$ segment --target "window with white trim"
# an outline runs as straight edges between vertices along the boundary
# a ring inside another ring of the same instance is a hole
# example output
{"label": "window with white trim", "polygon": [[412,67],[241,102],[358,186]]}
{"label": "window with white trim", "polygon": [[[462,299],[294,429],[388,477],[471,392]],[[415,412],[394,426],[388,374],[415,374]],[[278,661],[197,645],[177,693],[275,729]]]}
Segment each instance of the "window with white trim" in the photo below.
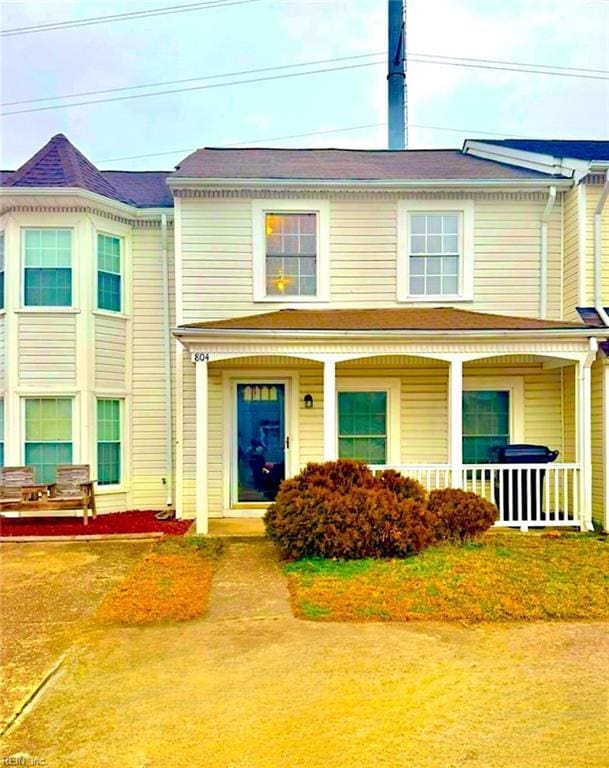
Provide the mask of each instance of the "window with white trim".
{"label": "window with white trim", "polygon": [[24,245],[24,306],[72,306],[72,231],[68,229],[48,229],[23,229]]}
{"label": "window with white trim", "polygon": [[502,390],[473,390],[462,392],[462,434],[463,460],[465,464],[495,463],[499,460],[496,448],[506,445],[510,442],[510,391]]}
{"label": "window with white trim", "polygon": [[326,300],[328,296],[329,271],[328,258],[328,201],[301,200],[279,200],[275,201],[253,201],[252,214],[253,218],[254,286],[254,301],[286,302]]}
{"label": "window with white trim", "polygon": [[121,481],[121,399],[97,399],[97,479],[98,485],[118,485]]}
{"label": "window with white trim", "polygon": [[50,483],[55,481],[57,464],[71,464],[73,448],[72,435],[72,413],[73,399],[68,397],[63,398],[25,398],[25,464],[34,467],[35,481],[39,483]]}
{"label": "window with white trim", "polygon": [[472,300],[473,296],[473,201],[406,200],[398,203],[398,300],[411,302]]}
{"label": "window with white trim", "polygon": [[116,312],[120,312],[122,308],[121,265],[121,238],[111,235],[98,233],[97,238],[97,303],[98,309]]}

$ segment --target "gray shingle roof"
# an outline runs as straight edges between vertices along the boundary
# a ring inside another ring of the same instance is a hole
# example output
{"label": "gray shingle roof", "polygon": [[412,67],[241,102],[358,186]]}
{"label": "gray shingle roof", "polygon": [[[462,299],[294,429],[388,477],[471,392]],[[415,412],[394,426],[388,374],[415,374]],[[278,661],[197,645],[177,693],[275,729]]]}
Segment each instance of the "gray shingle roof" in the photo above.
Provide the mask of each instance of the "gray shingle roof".
{"label": "gray shingle roof", "polygon": [[376,150],[253,148],[242,149],[205,148],[197,150],[182,161],[170,178],[210,178],[330,180],[346,181],[369,180],[482,180],[486,181],[552,179],[550,175],[464,154],[459,150],[408,150],[404,151]]}

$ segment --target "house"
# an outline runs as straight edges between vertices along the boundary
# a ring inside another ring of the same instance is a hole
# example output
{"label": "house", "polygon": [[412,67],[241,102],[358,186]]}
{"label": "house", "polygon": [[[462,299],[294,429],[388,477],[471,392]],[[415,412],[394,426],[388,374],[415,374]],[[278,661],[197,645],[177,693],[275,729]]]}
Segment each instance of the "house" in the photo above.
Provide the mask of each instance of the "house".
{"label": "house", "polygon": [[[196,518],[198,532],[206,532],[208,517],[262,515],[282,479],[309,462],[342,456],[363,459],[376,468],[391,466],[420,479],[429,488],[451,486],[473,489],[499,503],[501,526],[608,525],[607,420],[601,415],[609,402],[604,316],[596,309],[595,274],[603,279],[600,298],[609,305],[608,210],[597,239],[604,268],[594,270],[591,226],[581,200],[601,199],[598,157],[574,157],[480,142],[467,142],[462,150],[389,151],[254,149],[201,149],[186,157],[172,173],[99,171],[62,136],[56,136],[17,171],[4,172],[0,189],[6,270],[3,317],[5,463],[33,463],[41,480],[51,478],[55,464],[70,459],[95,465],[102,510],[175,505],[179,516]],[[502,446],[512,443],[547,445],[549,452],[502,470],[496,463]],[[591,151],[609,154],[606,142],[590,142]]]}

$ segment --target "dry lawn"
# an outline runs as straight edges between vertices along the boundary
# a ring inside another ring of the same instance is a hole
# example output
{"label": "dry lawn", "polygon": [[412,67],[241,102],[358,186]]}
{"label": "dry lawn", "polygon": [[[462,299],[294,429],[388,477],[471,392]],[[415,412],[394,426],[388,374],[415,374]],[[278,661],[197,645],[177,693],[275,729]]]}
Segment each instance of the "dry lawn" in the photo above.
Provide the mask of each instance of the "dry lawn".
{"label": "dry lawn", "polygon": [[335,561],[308,559],[286,565],[293,608],[299,618],[333,621],[397,621],[430,620],[476,622],[482,621],[601,620],[608,618],[609,576],[609,542],[606,538],[581,534],[546,535],[489,532],[480,542],[459,547],[447,544],[429,549],[417,556],[401,560],[384,560]]}
{"label": "dry lawn", "polygon": [[157,544],[153,551],[144,557],[117,588],[106,597],[99,609],[98,619],[104,622],[114,622],[125,625],[138,625],[189,620],[204,615],[208,605],[212,578],[221,549],[221,542],[194,537],[167,537]]}

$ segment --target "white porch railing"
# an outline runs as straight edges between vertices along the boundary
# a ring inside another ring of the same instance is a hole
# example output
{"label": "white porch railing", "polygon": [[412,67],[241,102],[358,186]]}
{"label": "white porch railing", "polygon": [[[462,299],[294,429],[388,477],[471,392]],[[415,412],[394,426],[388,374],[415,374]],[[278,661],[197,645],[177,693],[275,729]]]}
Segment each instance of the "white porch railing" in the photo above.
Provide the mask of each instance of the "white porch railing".
{"label": "white porch railing", "polygon": [[580,495],[580,465],[575,463],[552,463],[548,464],[490,464],[462,465],[457,482],[451,483],[453,473],[449,464],[396,465],[372,466],[371,470],[393,469],[418,481],[428,490],[454,486],[476,493],[495,504],[499,511],[499,518],[495,525],[501,527],[518,527],[525,530],[529,527],[581,526],[582,514]]}
{"label": "white porch railing", "polygon": [[381,471],[387,469],[392,469],[403,475],[417,480],[428,491],[450,487],[452,470],[450,465],[446,464],[410,464],[406,465],[371,465],[371,471]]}

